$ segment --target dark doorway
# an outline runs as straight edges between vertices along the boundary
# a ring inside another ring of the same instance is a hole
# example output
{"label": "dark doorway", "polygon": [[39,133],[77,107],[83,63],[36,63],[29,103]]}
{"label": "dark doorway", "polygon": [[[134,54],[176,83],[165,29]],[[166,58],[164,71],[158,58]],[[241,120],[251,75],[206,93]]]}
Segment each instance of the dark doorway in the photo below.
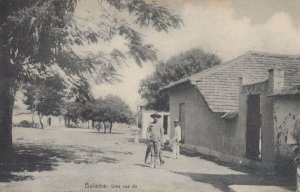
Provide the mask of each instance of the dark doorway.
{"label": "dark doorway", "polygon": [[168,118],[169,116],[168,115],[164,115],[163,118],[163,124],[164,134],[167,135],[168,133]]}
{"label": "dark doorway", "polygon": [[251,159],[256,159],[256,160],[260,159],[261,155],[261,149],[260,145],[261,139],[261,133],[260,135],[261,129],[261,122],[260,101],[260,95],[250,95],[249,97],[248,95],[247,106],[247,120],[246,141],[246,156]]}
{"label": "dark doorway", "polygon": [[184,143],[185,141],[185,105],[184,103],[180,103],[179,106],[179,120],[181,128],[181,133],[182,131],[181,135],[182,139],[181,137],[181,142]]}

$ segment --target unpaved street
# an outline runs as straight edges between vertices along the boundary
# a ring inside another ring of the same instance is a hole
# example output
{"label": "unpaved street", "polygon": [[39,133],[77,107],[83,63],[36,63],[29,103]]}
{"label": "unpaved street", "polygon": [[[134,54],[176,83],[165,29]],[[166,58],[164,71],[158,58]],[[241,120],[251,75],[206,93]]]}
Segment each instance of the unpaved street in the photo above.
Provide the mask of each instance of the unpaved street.
{"label": "unpaved street", "polygon": [[161,167],[157,169],[153,169],[143,164],[144,155],[146,147],[144,143],[136,143],[132,142],[131,129],[126,126],[119,125],[113,128],[113,133],[109,134],[97,133],[96,130],[80,129],[47,129],[43,130],[37,129],[14,128],[13,131],[16,154],[15,157],[15,166],[6,172],[1,172],[0,191],[19,192],[32,192],[81,191],[85,192],[94,191],[196,191],[210,191],[214,192],[223,191],[227,192],[234,191],[246,192],[251,191],[268,191],[272,192],[281,191],[294,191],[292,182],[287,182],[287,178],[284,178],[239,167],[222,164],[197,155],[183,155],[180,159],[176,160],[172,159],[172,154],[168,151],[163,151],[163,156],[166,163]]}

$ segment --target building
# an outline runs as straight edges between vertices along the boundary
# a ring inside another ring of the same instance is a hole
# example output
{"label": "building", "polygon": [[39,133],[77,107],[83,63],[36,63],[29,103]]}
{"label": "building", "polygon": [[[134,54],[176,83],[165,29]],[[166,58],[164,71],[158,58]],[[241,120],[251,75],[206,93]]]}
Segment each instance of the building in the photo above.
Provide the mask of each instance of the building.
{"label": "building", "polygon": [[[18,111],[20,110],[15,110],[13,116],[13,123],[16,125],[23,121],[26,121],[32,124],[32,127],[36,128],[40,128],[41,127],[38,115],[34,114],[32,114],[32,112],[26,110]],[[54,128],[65,127],[64,118],[63,116],[54,117],[56,116],[44,116],[42,119],[42,121],[44,128]]]}
{"label": "building", "polygon": [[[80,121],[76,124],[70,119],[63,115],[59,115],[61,116],[44,116],[42,119],[43,127],[46,128],[77,128],[75,127],[84,128],[92,128],[92,122],[84,122]],[[41,128],[40,121],[38,116],[35,112],[33,115],[31,111],[26,110],[22,109],[24,110],[14,110],[13,117],[13,124],[16,126],[20,124],[20,122],[25,121],[29,122],[33,128]]]}
{"label": "building", "polygon": [[[250,166],[260,166],[269,168],[273,168],[277,165],[283,165],[283,161],[289,161],[291,154],[288,145],[288,138],[296,115],[300,114],[300,98],[299,93],[300,77],[300,56],[282,55],[254,52],[250,51],[239,57],[230,61],[185,78],[164,87],[162,91],[168,91],[170,99],[170,115],[171,123],[176,117],[180,121],[182,129],[183,149],[197,151],[204,154],[215,156],[222,160],[226,161],[246,164]],[[171,128],[171,137],[174,135]]]}

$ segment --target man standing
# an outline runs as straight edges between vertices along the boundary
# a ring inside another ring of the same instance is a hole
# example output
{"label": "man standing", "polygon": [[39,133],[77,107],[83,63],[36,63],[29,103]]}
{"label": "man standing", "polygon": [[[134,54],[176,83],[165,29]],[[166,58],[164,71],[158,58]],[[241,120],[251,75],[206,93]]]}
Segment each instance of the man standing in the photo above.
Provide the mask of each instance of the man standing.
{"label": "man standing", "polygon": [[[157,113],[155,113],[150,116],[153,118],[153,122],[151,122],[148,126],[147,130],[149,137],[149,142],[151,142],[149,146],[151,146],[151,143],[152,143],[154,155],[154,161],[150,162],[153,164],[150,166],[155,168],[159,165],[159,161],[162,159],[160,158],[161,152],[161,145],[163,144],[163,140],[164,132],[163,128],[157,123],[159,118],[162,116]],[[152,150],[148,150],[148,146],[147,148],[146,155],[145,159],[147,159],[147,151],[149,155],[149,152]]]}
{"label": "man standing", "polygon": [[181,133],[181,127],[179,126],[179,122],[176,118],[176,120],[174,120],[175,130],[175,134],[173,140],[173,157],[174,159],[178,159],[178,158],[180,154],[180,149]]}
{"label": "man standing", "polygon": [[300,117],[299,115],[296,119],[292,132],[291,136],[292,136],[289,142],[289,143],[291,146],[294,153],[294,162],[297,166],[297,171],[296,175],[297,183],[297,192],[299,192],[300,190],[300,153],[299,149],[300,141]]}

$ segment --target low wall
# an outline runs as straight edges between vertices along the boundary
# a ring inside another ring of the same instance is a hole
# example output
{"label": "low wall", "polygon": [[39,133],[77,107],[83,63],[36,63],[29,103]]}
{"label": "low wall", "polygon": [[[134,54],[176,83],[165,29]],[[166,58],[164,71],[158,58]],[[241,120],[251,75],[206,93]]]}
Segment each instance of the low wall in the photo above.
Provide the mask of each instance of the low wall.
{"label": "low wall", "polygon": [[184,145],[181,145],[181,151],[191,152],[194,153],[200,153],[206,155],[213,156],[217,158],[221,161],[228,162],[240,165],[254,168],[258,168],[270,170],[274,169],[275,165],[273,164],[265,164],[261,161],[257,161],[253,160],[228,154],[221,153],[217,151],[212,150],[204,147],[191,145],[186,144],[182,144]]}

